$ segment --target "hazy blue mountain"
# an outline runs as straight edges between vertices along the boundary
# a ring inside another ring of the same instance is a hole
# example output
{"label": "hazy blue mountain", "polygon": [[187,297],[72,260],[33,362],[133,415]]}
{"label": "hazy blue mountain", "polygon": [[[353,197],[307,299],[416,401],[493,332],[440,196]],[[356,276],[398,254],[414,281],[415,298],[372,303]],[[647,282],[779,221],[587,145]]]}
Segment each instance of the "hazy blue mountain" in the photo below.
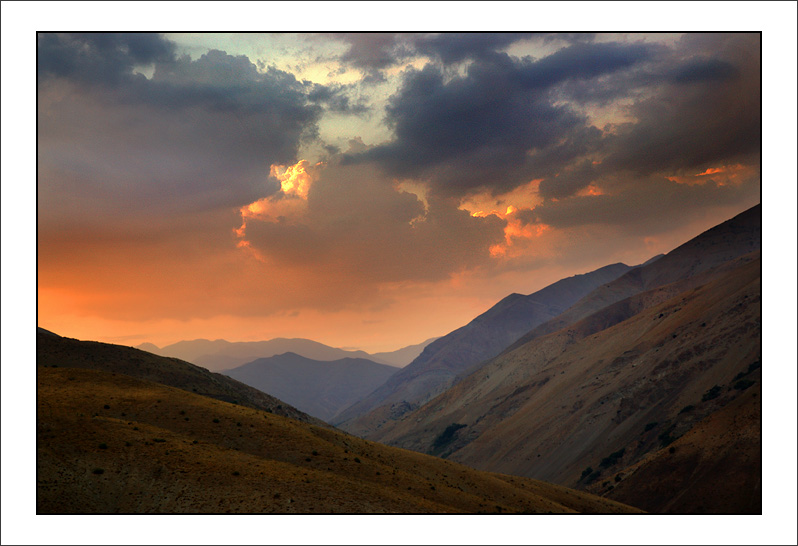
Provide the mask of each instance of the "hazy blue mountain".
{"label": "hazy blue mountain", "polygon": [[370,360],[359,358],[345,358],[333,361],[322,361],[310,359],[291,352],[257,360],[225,372],[226,375],[262,391],[267,392],[293,405],[302,411],[325,421],[332,419],[340,410],[349,406],[375,389],[397,371],[396,367],[376,363]]}

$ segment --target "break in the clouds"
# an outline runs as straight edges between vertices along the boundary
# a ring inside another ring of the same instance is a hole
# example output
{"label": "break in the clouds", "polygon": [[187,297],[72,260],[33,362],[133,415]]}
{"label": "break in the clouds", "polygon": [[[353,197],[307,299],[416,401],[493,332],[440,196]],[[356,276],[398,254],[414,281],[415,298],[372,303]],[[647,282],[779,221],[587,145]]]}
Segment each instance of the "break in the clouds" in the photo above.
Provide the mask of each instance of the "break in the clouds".
{"label": "break in the clouds", "polygon": [[504,279],[493,291],[526,292],[535,287],[512,284],[509,279],[530,279],[542,270],[577,272],[612,261],[642,261],[696,225],[704,228],[759,202],[760,93],[760,34],[639,35],[490,33],[269,35],[260,46],[257,34],[240,41],[231,35],[85,34],[38,34],[38,242],[40,292],[68,301],[74,314],[124,320],[286,316],[300,312],[336,312],[421,306],[421,295],[489,285],[488,279]]}

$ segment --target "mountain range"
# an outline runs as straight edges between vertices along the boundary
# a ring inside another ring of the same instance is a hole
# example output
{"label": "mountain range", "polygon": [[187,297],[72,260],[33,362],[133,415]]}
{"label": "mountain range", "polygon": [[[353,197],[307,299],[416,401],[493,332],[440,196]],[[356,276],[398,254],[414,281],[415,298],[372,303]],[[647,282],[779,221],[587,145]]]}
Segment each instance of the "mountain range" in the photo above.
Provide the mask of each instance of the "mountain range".
{"label": "mountain range", "polygon": [[[669,455],[686,451],[674,441],[712,422],[731,422],[736,416],[716,417],[716,411],[737,407],[739,397],[756,397],[761,375],[761,206],[757,206],[702,234],[652,263],[630,270],[610,283],[601,285],[559,315],[530,330],[494,358],[483,363],[443,393],[410,412],[385,413],[356,432],[366,438],[459,461],[476,468],[537,478],[575,487],[603,487],[602,493],[621,497],[623,480],[650,471]],[[734,467],[747,469],[726,482],[702,491],[723,494],[725,504],[720,505],[710,496],[673,501],[672,483],[659,471],[659,489],[648,483],[650,498],[667,498],[669,504],[649,504],[652,509],[680,512],[698,510],[717,512],[719,506],[736,506],[755,511],[761,500],[761,460],[759,430],[761,411],[756,403],[749,403],[744,410],[750,419],[746,435],[726,434],[726,450],[745,452],[746,458]],[[696,457],[670,458],[681,462],[670,469],[675,475],[692,476]],[[714,465],[721,453],[703,453]]]}
{"label": "mountain range", "polygon": [[366,435],[388,419],[396,419],[411,411],[454,384],[458,376],[470,368],[494,356],[532,328],[560,314],[583,296],[597,287],[609,282],[631,269],[628,265],[619,263],[604,267],[592,272],[563,279],[530,295],[511,294],[464,326],[436,340],[427,346],[416,359],[368,396],[344,411],[334,420],[335,425],[357,435]]}
{"label": "mountain range", "polygon": [[37,330],[37,435],[36,514],[252,513],[359,514],[396,513],[637,513],[638,509],[585,492],[523,478],[479,471],[448,461],[363,440],[328,427],[300,413],[285,411],[287,404],[261,393],[263,406],[250,399],[231,402],[220,399],[230,394],[243,397],[252,389],[182,361],[149,354],[134,348],[61,338],[51,332]]}
{"label": "mountain range", "polygon": [[342,409],[349,406],[369,393],[398,371],[396,367],[380,364],[361,358],[345,358],[333,361],[323,361],[313,360],[291,352],[259,359],[223,373],[228,376],[275,396],[311,415],[328,422]]}
{"label": "mountain range", "polygon": [[356,358],[367,359],[377,363],[397,367],[402,367],[409,363],[435,338],[393,351],[370,354],[360,350],[346,350],[328,346],[312,340],[300,338],[276,338],[265,341],[245,342],[231,342],[221,339],[214,340],[200,339],[182,341],[159,348],[151,343],[139,344],[137,348],[159,355],[178,358],[217,372],[232,369],[260,358],[265,358],[290,352],[318,361],[332,361],[344,358]]}

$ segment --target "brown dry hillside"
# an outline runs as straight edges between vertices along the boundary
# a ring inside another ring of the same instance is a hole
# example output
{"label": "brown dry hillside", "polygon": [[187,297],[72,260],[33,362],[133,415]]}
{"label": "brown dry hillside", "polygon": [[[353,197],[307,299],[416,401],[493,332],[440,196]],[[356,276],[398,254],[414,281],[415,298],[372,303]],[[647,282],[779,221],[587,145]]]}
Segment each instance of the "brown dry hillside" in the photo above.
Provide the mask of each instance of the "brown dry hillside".
{"label": "brown dry hillside", "polygon": [[743,391],[734,388],[738,375],[761,362],[761,262],[758,251],[703,275],[704,285],[686,290],[665,286],[616,303],[562,330],[534,340],[500,356],[403,420],[386,422],[375,437],[393,445],[444,456],[476,468],[527,476],[572,486],[584,486],[635,462],[688,431],[694,424],[735,399]]}
{"label": "brown dry hillside", "polygon": [[[758,514],[762,512],[761,387],[755,383],[735,400],[699,423],[671,445],[652,454],[642,461],[607,480],[610,485],[597,484],[591,490],[622,502],[633,504],[652,512],[671,514],[695,514],[714,513],[737,514]],[[752,381],[760,379],[757,371],[744,376],[743,380]]]}
{"label": "brown dry hillside", "polygon": [[37,436],[37,514],[68,513],[514,513],[629,513],[637,510],[608,499],[533,480],[477,471],[451,462],[362,440],[341,432],[125,375],[93,369],[38,366]]}
{"label": "brown dry hillside", "polygon": [[313,424],[324,425],[322,421],[306,414],[284,402],[227,376],[211,372],[206,369],[175,358],[158,356],[135,348],[91,341],[83,341],[62,337],[39,327],[37,331],[37,366],[77,367],[118,373],[167,385],[220,400],[237,403],[257,409],[265,410]]}

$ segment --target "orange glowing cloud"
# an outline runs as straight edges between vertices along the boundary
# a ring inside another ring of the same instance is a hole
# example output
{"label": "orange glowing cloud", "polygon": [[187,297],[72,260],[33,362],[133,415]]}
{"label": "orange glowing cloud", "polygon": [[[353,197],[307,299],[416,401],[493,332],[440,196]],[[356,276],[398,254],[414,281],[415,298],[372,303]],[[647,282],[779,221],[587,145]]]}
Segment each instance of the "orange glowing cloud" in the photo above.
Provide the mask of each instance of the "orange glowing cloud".
{"label": "orange glowing cloud", "polygon": [[592,196],[596,196],[605,195],[605,193],[602,189],[597,186],[593,184],[589,184],[588,186],[582,189],[575,195],[581,197]]}
{"label": "orange glowing cloud", "polygon": [[249,251],[258,261],[265,261],[263,255],[254,248],[246,238],[247,220],[252,219],[270,222],[289,221],[297,221],[302,218],[307,209],[307,196],[310,188],[317,177],[324,163],[320,162],[312,166],[307,160],[301,160],[293,165],[271,165],[270,176],[280,181],[281,187],[280,192],[272,196],[262,198],[240,208],[240,212],[242,223],[240,227],[233,230],[238,239],[237,247]]}
{"label": "orange glowing cloud", "polygon": [[738,164],[724,165],[713,167],[709,167],[702,172],[687,176],[679,175],[668,176],[667,179],[675,183],[692,185],[695,184],[703,184],[710,177],[719,186],[723,186],[730,184],[740,183],[747,177],[756,173],[756,166]]}
{"label": "orange glowing cloud", "polygon": [[[310,187],[314,179],[312,173],[308,171],[310,163],[306,160],[301,160],[293,165],[271,165],[270,172],[270,176],[280,181],[282,194],[296,196],[306,198]],[[319,162],[316,167],[321,166]]]}

